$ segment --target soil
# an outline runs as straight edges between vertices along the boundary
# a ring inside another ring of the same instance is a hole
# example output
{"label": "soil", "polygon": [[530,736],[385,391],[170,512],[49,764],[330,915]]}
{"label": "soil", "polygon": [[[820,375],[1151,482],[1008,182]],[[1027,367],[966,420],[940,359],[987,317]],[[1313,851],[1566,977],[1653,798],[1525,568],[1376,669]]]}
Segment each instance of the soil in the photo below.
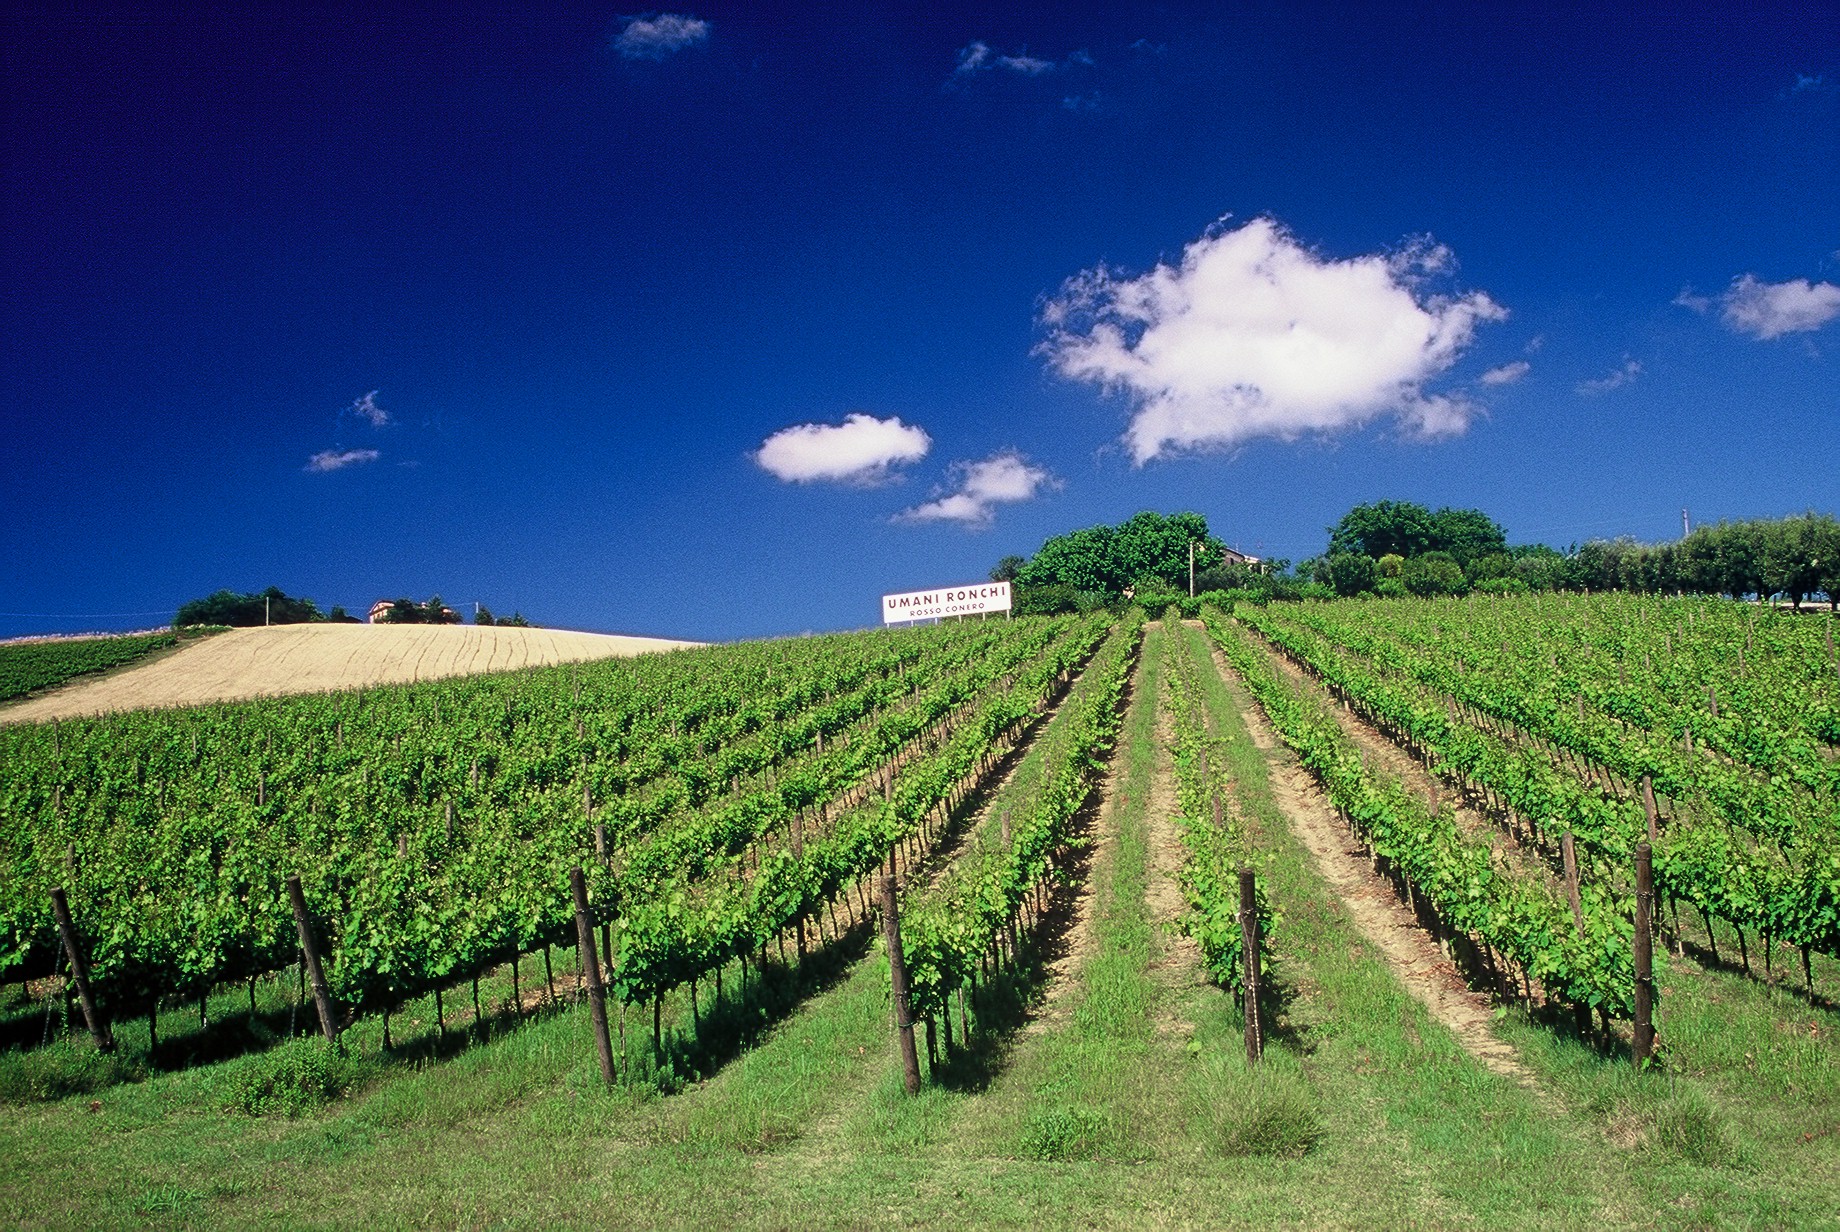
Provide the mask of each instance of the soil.
{"label": "soil", "polygon": [[1462,1048],[1487,1068],[1532,1089],[1535,1078],[1510,1045],[1493,1034],[1490,998],[1468,987],[1455,966],[1395,894],[1390,883],[1376,873],[1313,779],[1282,747],[1266,719],[1217,649],[1213,657],[1258,749],[1282,754],[1272,761],[1271,787],[1274,799],[1289,822],[1293,833],[1309,849],[1321,875],[1342,901],[1354,926],[1379,952],[1405,988],[1424,1005],[1431,1016],[1450,1030]]}
{"label": "soil", "polygon": [[694,646],[700,643],[529,628],[312,624],[239,629],[199,640],[169,654],[106,677],[82,680],[0,710],[0,722],[30,722],[144,708],[185,706],[279,695],[323,692],[645,653]]}

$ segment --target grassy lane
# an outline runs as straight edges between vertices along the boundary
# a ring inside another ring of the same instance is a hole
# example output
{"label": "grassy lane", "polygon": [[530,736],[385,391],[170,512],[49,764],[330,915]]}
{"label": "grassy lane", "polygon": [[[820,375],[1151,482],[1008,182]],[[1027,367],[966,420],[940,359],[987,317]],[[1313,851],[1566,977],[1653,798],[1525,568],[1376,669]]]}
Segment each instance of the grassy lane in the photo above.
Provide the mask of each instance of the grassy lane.
{"label": "grassy lane", "polygon": [[1151,1009],[1156,990],[1146,970],[1153,942],[1144,901],[1146,838],[1144,820],[1157,761],[1156,718],[1165,643],[1160,628],[1149,628],[1133,680],[1125,721],[1114,755],[1109,797],[1101,805],[1093,863],[1092,912],[1088,937],[1073,936],[1072,943],[1081,950],[1071,988],[1056,991],[1057,1003],[1019,1037],[997,1080],[953,1119],[949,1141],[955,1151],[973,1155],[1128,1160],[1163,1154],[1156,1140],[1173,1128],[1156,1114]]}

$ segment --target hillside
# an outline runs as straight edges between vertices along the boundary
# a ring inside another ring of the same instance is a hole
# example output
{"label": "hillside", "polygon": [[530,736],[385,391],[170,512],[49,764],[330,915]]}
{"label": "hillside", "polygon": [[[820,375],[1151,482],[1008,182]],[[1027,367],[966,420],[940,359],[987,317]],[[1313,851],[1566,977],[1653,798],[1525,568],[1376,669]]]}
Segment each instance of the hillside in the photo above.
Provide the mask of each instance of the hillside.
{"label": "hillside", "polygon": [[184,706],[276,695],[319,692],[630,655],[693,646],[700,643],[533,628],[412,625],[301,624],[233,630],[120,674],[74,684],[0,710],[0,723],[36,721],[152,707]]}

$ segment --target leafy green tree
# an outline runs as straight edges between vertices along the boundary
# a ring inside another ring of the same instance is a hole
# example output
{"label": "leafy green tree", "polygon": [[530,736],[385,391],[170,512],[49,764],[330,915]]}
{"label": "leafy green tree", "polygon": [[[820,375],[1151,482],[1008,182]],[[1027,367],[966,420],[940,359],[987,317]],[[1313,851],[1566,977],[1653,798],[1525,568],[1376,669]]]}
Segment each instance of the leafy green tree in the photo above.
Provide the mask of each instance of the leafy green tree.
{"label": "leafy green tree", "polygon": [[989,574],[989,580],[996,582],[1008,582],[1013,581],[1027,562],[1023,556],[1010,555],[1002,558],[991,570]]}
{"label": "leafy green tree", "polygon": [[1810,514],[1786,518],[1767,526],[1763,535],[1763,580],[1770,592],[1788,595],[1798,611],[1804,598],[1824,589],[1822,557],[1831,558],[1840,546],[1840,525],[1831,516]]}
{"label": "leafy green tree", "polygon": [[1765,593],[1763,552],[1766,533],[1762,522],[1736,522],[1716,526],[1714,554],[1721,590],[1734,598]]}
{"label": "leafy green tree", "polygon": [[401,624],[416,624],[423,623],[425,613],[422,605],[407,597],[399,597],[392,601],[389,608],[378,618],[380,623]]}
{"label": "leafy green tree", "polygon": [[1198,513],[1161,514],[1145,511],[1116,526],[1099,526],[1081,529],[1049,539],[1033,557],[1018,568],[1013,579],[1022,590],[1057,585],[1119,597],[1128,588],[1156,582],[1186,595],[1188,581],[1189,545],[1195,543],[1198,570],[1208,561],[1219,561],[1225,545],[1209,534],[1205,518]]}
{"label": "leafy green tree", "polygon": [[1377,559],[1392,554],[1408,559],[1430,551],[1444,551],[1463,566],[1476,557],[1507,550],[1504,528],[1479,510],[1444,507],[1434,512],[1414,502],[1384,500],[1356,506],[1331,528],[1328,554],[1363,554]]}
{"label": "leafy green tree", "polygon": [[1442,551],[1432,551],[1407,560],[1400,579],[1410,592],[1421,597],[1462,594],[1468,590],[1467,580],[1461,568],[1450,554]]}
{"label": "leafy green tree", "polygon": [[238,627],[316,622],[325,619],[312,599],[289,596],[279,588],[271,586],[262,592],[247,594],[224,589],[186,603],[176,613],[174,623],[177,627],[192,625],[224,625]]}
{"label": "leafy green tree", "polygon": [[1474,558],[1465,567],[1465,573],[1473,583],[1509,577],[1513,574],[1514,560],[1506,551],[1485,553]]}
{"label": "leafy green tree", "polygon": [[1432,515],[1432,550],[1446,552],[1467,571],[1471,562],[1478,557],[1504,552],[1507,547],[1505,531],[1499,524],[1479,510],[1444,507]]}
{"label": "leafy green tree", "polygon": [[1338,595],[1349,597],[1373,591],[1379,580],[1379,565],[1372,557],[1355,553],[1333,553],[1325,558],[1324,580]]}
{"label": "leafy green tree", "polygon": [[476,609],[474,623],[481,626],[490,626],[494,624],[494,617],[490,609],[480,604]]}
{"label": "leafy green tree", "polygon": [[1334,526],[1329,528],[1330,537],[1328,554],[1361,554],[1376,558],[1391,554],[1410,558],[1434,547],[1434,517],[1427,508],[1416,503],[1383,500],[1354,507]]}
{"label": "leafy green tree", "polygon": [[1386,553],[1378,558],[1377,563],[1379,573],[1383,578],[1396,579],[1401,575],[1404,563],[1404,557],[1396,553]]}
{"label": "leafy green tree", "polygon": [[1513,561],[1512,576],[1521,581],[1532,591],[1549,591],[1559,589],[1564,585],[1566,558],[1557,550],[1545,545],[1525,545],[1514,549],[1510,554]]}
{"label": "leafy green tree", "polygon": [[422,605],[422,622],[432,624],[451,624],[460,623],[461,619],[460,614],[446,606],[441,596],[437,593]]}

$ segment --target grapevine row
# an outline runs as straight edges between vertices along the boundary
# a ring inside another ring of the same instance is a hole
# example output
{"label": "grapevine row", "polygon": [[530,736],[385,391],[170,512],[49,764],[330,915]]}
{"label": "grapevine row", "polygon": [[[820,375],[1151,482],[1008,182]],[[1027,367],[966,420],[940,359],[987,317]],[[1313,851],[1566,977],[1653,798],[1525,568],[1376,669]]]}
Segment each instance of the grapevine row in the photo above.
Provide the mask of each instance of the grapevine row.
{"label": "grapevine row", "polygon": [[[1164,644],[1170,670],[1165,677],[1174,735],[1172,750],[1186,857],[1178,877],[1190,905],[1181,927],[1200,945],[1206,969],[1218,984],[1237,993],[1244,991],[1243,932],[1240,917],[1238,869],[1252,862],[1251,845],[1237,809],[1222,806],[1229,793],[1225,739],[1209,731],[1202,682],[1203,669],[1196,656],[1205,652],[1178,622],[1166,617]],[[1272,937],[1275,925],[1262,878],[1254,878],[1260,938]],[[1261,965],[1269,953],[1261,947]]]}
{"label": "grapevine row", "polygon": [[917,1020],[945,1012],[949,995],[970,983],[983,960],[996,954],[1010,927],[1053,870],[1058,855],[1069,841],[1071,823],[1088,799],[1122,719],[1121,701],[1141,638],[1140,628],[1130,623],[1113,629],[1039,740],[1026,774],[1021,770],[999,816],[988,818],[958,859],[936,882],[911,894],[901,909],[901,939],[907,966],[910,1011]]}

